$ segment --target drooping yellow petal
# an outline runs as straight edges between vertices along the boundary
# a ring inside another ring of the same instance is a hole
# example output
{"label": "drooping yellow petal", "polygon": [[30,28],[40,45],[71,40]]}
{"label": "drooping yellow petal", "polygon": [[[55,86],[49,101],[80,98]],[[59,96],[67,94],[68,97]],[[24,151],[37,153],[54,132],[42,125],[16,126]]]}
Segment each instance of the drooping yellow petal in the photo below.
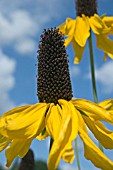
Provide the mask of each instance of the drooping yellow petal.
{"label": "drooping yellow petal", "polygon": [[103,107],[107,110],[109,110],[107,111],[113,110],[113,99],[109,99],[105,100],[99,103],[99,105]]}
{"label": "drooping yellow petal", "polygon": [[108,17],[106,16],[102,18],[102,20],[109,28],[110,26],[110,32],[109,30],[108,34],[113,34],[113,17],[108,16],[110,17]]}
{"label": "drooping yellow petal", "polygon": [[0,133],[9,138],[14,139],[25,139],[33,137],[35,137],[40,134],[43,129],[44,129],[45,125],[45,113],[49,105],[45,103],[39,103],[30,106],[26,109],[21,110],[21,112],[19,112],[12,114],[13,110],[13,108],[8,115],[3,115],[3,116],[0,120],[2,126],[0,126]]}
{"label": "drooping yellow petal", "polygon": [[76,20],[70,19],[72,18],[67,18],[66,21],[66,33],[63,35],[69,36],[74,35],[75,28]]}
{"label": "drooping yellow petal", "polygon": [[96,35],[97,47],[102,50],[113,59],[113,41],[109,39],[106,35],[100,34],[101,35]]}
{"label": "drooping yellow petal", "polygon": [[21,106],[14,108],[13,109],[8,111],[2,115],[2,118],[5,118],[7,116],[11,116],[11,115],[15,116],[13,115],[18,114],[24,110],[24,111],[30,107],[31,106],[33,105],[23,105],[25,106]]}
{"label": "drooping yellow petal", "polygon": [[76,99],[71,101],[76,108],[77,109],[82,111],[93,121],[98,120],[102,120],[110,123],[113,124],[113,119],[110,115],[108,111],[107,111],[102,107],[99,106],[99,105],[87,100],[83,99]]}
{"label": "drooping yellow petal", "polygon": [[57,106],[53,105],[48,112],[45,120],[46,128],[47,132],[52,138],[53,139],[55,140],[56,139],[58,135],[61,122],[61,116],[59,110],[58,111]]}
{"label": "drooping yellow petal", "polygon": [[113,168],[113,162],[108,159],[104,154],[92,141],[88,136],[83,129],[79,128],[79,134],[84,144],[84,152],[85,158],[89,160],[97,167],[103,170],[112,170]]}
{"label": "drooping yellow petal", "polygon": [[66,37],[64,44],[66,48],[70,43],[71,43],[73,39],[73,35],[69,36],[67,39]]}
{"label": "drooping yellow petal", "polygon": [[4,136],[0,134],[0,151],[4,150],[8,145],[10,143],[10,139],[5,137]]}
{"label": "drooping yellow petal", "polygon": [[78,16],[76,20],[76,24],[74,34],[74,38],[75,40],[78,44],[79,45],[82,47],[84,47],[86,43],[86,41],[90,35],[90,28],[88,18],[83,15],[84,16],[80,17]]}
{"label": "drooping yellow petal", "polygon": [[101,34],[105,34],[109,32],[110,30],[111,29],[107,27],[107,26],[97,14],[95,14],[95,15],[89,18],[90,25],[94,33],[98,35]]}
{"label": "drooping yellow petal", "polygon": [[79,45],[73,40],[72,43],[75,55],[74,62],[74,64],[77,64],[81,61],[82,57],[85,47],[86,46],[82,47]]}
{"label": "drooping yellow petal", "polygon": [[6,166],[9,167],[10,167],[10,166],[14,159],[18,156],[22,157],[21,158],[25,156],[29,149],[32,139],[28,140],[13,140],[11,145],[7,147],[9,148],[6,149],[6,153],[4,154],[6,154],[7,162]]}
{"label": "drooping yellow petal", "polygon": [[47,133],[46,129],[43,135],[42,132],[36,137],[36,139],[41,140],[43,140],[49,136],[48,131]]}
{"label": "drooping yellow petal", "polygon": [[[72,156],[73,158],[72,152],[70,152],[71,154],[70,156],[66,157],[66,155],[65,151],[67,151],[67,147],[68,148],[72,148],[72,146],[70,147],[70,142],[71,144],[72,145],[72,141],[76,136],[78,132],[78,129],[76,128],[75,127],[72,131],[72,127],[76,126],[76,122],[74,126],[73,122],[75,119],[74,115],[71,115],[75,113],[72,113],[74,108],[70,103],[64,100],[59,100],[59,104],[60,104],[62,109],[60,110],[61,112],[62,118],[60,127],[59,132],[57,137],[54,141],[52,146],[48,160],[48,169],[51,170],[56,169],[58,165],[61,158],[61,157],[65,159],[67,161],[72,161]],[[72,116],[74,120],[72,122]]]}
{"label": "drooping yellow petal", "polygon": [[72,163],[75,157],[74,155],[74,151],[72,147],[72,144],[70,143],[69,142],[67,146],[66,144],[66,146],[63,153],[62,154],[62,159],[66,162]]}
{"label": "drooping yellow petal", "polygon": [[99,103],[100,106],[107,110],[112,118],[113,120],[113,99],[107,99],[109,100],[105,100]]}
{"label": "drooping yellow petal", "polygon": [[91,121],[88,117],[84,116],[83,117],[87,125],[91,131],[97,139],[102,145],[103,146],[107,149],[113,149],[113,133],[112,131],[107,129],[100,121],[94,121],[96,122]]}
{"label": "drooping yellow petal", "polygon": [[[67,111],[65,107],[65,116],[63,116],[63,121],[62,119],[61,125],[59,130],[59,134],[56,140],[54,140],[49,156],[48,161],[48,169],[51,170],[56,169],[58,165],[62,155],[63,151],[64,148],[68,141],[71,131],[72,126],[71,122],[71,118],[70,114],[68,114],[67,115]],[[68,113],[69,113],[69,107],[68,109]]]}
{"label": "drooping yellow petal", "polygon": [[58,27],[60,33],[61,31],[63,35],[66,35],[66,22],[64,22],[64,23],[59,26]]}
{"label": "drooping yellow petal", "polygon": [[59,31],[63,33],[65,37],[66,36],[70,36],[74,35],[75,26],[76,22],[77,21],[70,18],[67,18],[65,23],[64,23],[59,26],[58,27]]}

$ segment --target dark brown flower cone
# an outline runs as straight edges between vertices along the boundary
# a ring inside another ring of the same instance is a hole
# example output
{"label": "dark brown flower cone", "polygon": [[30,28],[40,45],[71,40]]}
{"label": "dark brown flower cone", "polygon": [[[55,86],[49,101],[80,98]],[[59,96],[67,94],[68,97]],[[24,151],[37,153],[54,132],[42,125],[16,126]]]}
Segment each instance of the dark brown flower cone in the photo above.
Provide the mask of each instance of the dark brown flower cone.
{"label": "dark brown flower cone", "polygon": [[69,71],[68,64],[68,58],[66,52],[66,50],[64,44],[64,38],[62,34],[61,33],[60,34],[58,29],[51,29],[53,28],[46,30],[45,29],[43,35],[41,35],[41,40],[39,45],[38,56],[38,70],[37,87],[37,91],[38,97],[40,102],[54,103],[57,104],[59,99],[64,99],[68,101],[72,99],[72,89],[71,84]]}
{"label": "dark brown flower cone", "polygon": [[82,16],[82,14],[83,14],[90,17],[91,16],[92,16],[97,13],[97,1],[95,0],[76,0],[76,12],[77,16]]}

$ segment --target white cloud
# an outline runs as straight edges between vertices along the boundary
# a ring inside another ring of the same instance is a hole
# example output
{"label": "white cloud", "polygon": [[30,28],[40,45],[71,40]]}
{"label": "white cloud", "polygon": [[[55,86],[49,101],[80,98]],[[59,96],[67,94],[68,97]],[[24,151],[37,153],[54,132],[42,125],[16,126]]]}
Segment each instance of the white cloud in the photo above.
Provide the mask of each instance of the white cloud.
{"label": "white cloud", "polygon": [[13,100],[12,102],[9,96],[9,91],[13,88],[15,84],[15,80],[13,74],[15,70],[16,63],[15,60],[11,59],[0,50],[0,100],[1,98],[0,105],[0,114],[9,109],[15,106],[14,105]]}
{"label": "white cloud", "polygon": [[77,170],[77,168],[73,167],[72,166],[68,164],[64,164],[61,168],[61,170]]}
{"label": "white cloud", "polygon": [[33,40],[29,39],[25,38],[27,39],[23,39],[19,41],[15,44],[15,47],[16,51],[17,51],[21,54],[28,54],[34,51],[35,49],[35,42]]}
{"label": "white cloud", "polygon": [[103,66],[97,69],[96,70],[96,77],[97,81],[101,83],[103,87],[103,91],[104,93],[108,93],[108,94],[112,92],[113,92],[113,61],[108,61],[110,62],[106,62],[102,65]]}
{"label": "white cloud", "polygon": [[80,73],[80,68],[75,65],[74,66],[70,66],[70,72],[71,76],[74,76],[72,77],[79,75]]}
{"label": "white cloud", "polygon": [[[1,47],[7,46],[14,47],[15,51],[22,54],[26,54],[30,53],[34,51],[34,39],[43,27],[43,25],[55,19],[57,19],[67,12],[66,8],[65,7],[70,2],[65,2],[65,5],[63,0],[48,0],[48,2],[45,1],[47,0],[34,0],[32,3],[32,0],[26,0],[22,1],[14,0],[10,0],[10,3],[7,2],[7,0],[1,0],[0,3],[0,43]],[[62,6],[64,6],[64,9],[62,11]],[[24,43],[23,41],[24,38]]]}
{"label": "white cloud", "polygon": [[0,34],[0,42],[1,44],[5,43],[5,44],[22,38],[24,37],[31,36],[35,35],[38,28],[37,27],[34,21],[27,11],[22,10],[19,10],[15,11],[7,16],[7,17],[1,13],[0,16],[0,20],[1,26],[0,31],[1,29]]}

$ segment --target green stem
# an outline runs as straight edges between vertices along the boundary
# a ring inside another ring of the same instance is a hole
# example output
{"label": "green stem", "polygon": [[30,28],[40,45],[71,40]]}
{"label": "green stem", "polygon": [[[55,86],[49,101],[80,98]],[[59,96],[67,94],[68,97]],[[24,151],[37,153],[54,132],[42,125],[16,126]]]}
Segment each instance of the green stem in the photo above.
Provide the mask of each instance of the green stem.
{"label": "green stem", "polygon": [[[91,30],[90,32],[90,37],[88,39],[89,45],[90,59],[91,72],[92,82],[93,92],[94,102],[97,103],[98,103],[98,99],[96,85],[95,71],[94,61],[93,50],[92,41]],[[103,148],[101,144],[100,143],[99,141],[99,147],[103,153]]]}
{"label": "green stem", "polygon": [[77,162],[78,170],[81,170],[80,165],[79,156],[78,151],[77,138],[75,140],[75,145],[76,157]]}

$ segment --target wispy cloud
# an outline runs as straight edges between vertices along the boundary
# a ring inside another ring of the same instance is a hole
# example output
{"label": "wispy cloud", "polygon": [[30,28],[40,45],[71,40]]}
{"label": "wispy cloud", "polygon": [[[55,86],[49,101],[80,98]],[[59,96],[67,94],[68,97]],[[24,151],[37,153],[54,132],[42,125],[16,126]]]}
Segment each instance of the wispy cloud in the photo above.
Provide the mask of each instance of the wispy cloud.
{"label": "wispy cloud", "polygon": [[113,61],[111,61],[104,63],[101,68],[96,69],[96,77],[97,81],[101,83],[102,84],[104,93],[109,93],[113,92]]}
{"label": "wispy cloud", "polygon": [[73,66],[71,66],[70,69],[70,73],[72,77],[79,75],[81,73],[80,68],[75,65]]}
{"label": "wispy cloud", "polygon": [[[109,62],[104,62],[102,66],[98,68],[96,68],[95,73],[97,82],[101,84],[102,88],[101,87],[102,93],[107,94],[111,94],[109,93],[113,92],[113,61],[107,61]],[[86,79],[91,79],[91,75],[89,73],[86,75]]]}
{"label": "wispy cloud", "polygon": [[32,0],[26,1],[28,0],[21,1],[13,0],[9,3],[5,0],[1,0],[0,3],[0,44],[2,48],[6,45],[14,47],[14,48],[18,53],[23,54],[28,54],[33,52],[35,48],[35,42],[34,40],[42,28],[43,30],[43,25],[59,17],[61,17],[61,13],[62,14],[66,12],[65,7],[63,11],[62,9],[62,5],[66,5],[68,3],[67,2],[64,4],[63,0],[47,0],[49,1],[43,0],[34,0],[32,4]]}
{"label": "wispy cloud", "polygon": [[13,106],[14,108],[14,102],[10,99],[9,95],[9,91],[13,88],[15,84],[15,80],[13,74],[15,70],[16,66],[16,64],[15,60],[11,59],[0,50],[0,100],[1,98],[0,103],[0,114],[7,110],[8,109],[12,108]]}

